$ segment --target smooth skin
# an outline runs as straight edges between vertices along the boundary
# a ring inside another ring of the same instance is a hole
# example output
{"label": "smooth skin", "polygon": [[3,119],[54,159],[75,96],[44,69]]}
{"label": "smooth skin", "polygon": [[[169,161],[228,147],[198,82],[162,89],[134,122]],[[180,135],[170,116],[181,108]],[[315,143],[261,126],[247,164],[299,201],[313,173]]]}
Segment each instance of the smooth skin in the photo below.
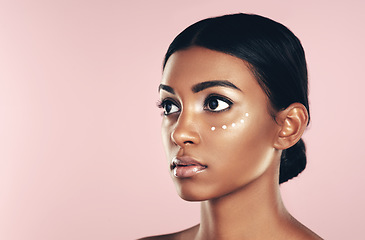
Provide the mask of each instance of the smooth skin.
{"label": "smooth skin", "polygon": [[240,59],[230,55],[200,47],[192,47],[174,53],[169,59],[164,70],[160,89],[161,105],[165,113],[162,124],[162,134],[165,151],[170,165],[174,157],[189,157],[208,167],[189,178],[176,177],[170,167],[171,177],[181,198],[190,201],[201,201],[201,223],[193,227],[173,234],[150,237],[143,239],[231,240],[247,239],[251,240],[282,239],[322,239],[293,218],[284,207],[279,190],[279,167],[282,150],[294,145],[301,137],[309,120],[307,110],[302,104],[296,103],[281,111],[271,109],[268,98],[251,72],[247,63]]}

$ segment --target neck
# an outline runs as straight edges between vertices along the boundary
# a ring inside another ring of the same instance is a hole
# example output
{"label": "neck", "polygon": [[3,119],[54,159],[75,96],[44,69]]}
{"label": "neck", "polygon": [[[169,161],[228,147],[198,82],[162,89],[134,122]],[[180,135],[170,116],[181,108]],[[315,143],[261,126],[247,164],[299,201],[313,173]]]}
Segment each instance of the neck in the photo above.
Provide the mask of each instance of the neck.
{"label": "neck", "polygon": [[273,233],[284,226],[290,216],[286,210],[282,202],[277,178],[273,179],[270,173],[267,177],[264,175],[243,187],[243,188],[222,197],[205,201],[201,203],[201,221],[198,233],[196,239],[203,240],[208,239],[213,240],[226,239],[224,240],[237,239],[271,239]]}

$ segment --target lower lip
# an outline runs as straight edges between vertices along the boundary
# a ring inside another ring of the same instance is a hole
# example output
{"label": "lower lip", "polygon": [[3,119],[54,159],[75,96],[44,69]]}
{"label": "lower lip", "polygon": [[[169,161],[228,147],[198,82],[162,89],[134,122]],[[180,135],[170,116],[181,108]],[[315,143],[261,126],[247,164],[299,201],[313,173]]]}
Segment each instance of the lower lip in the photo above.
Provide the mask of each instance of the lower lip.
{"label": "lower lip", "polygon": [[174,169],[174,176],[180,178],[187,178],[192,177],[201,172],[205,170],[206,168],[206,167],[198,165],[192,165],[188,166],[176,166]]}

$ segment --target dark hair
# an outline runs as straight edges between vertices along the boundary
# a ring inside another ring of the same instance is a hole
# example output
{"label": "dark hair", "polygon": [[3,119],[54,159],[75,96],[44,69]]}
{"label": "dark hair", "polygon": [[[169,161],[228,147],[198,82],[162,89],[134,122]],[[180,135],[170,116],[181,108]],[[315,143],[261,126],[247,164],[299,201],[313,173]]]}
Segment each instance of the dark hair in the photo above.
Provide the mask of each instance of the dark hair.
{"label": "dark hair", "polygon": [[[308,92],[308,80],[305,56],[303,48],[298,38],[287,28],[283,25],[270,19],[257,15],[240,13],[238,14],[226,15],[202,20],[188,27],[177,36],[170,45],[164,59],[163,67],[165,67],[167,61],[174,52],[194,46],[198,46],[228,54],[239,58],[247,62],[258,82],[270,100],[270,109],[278,111],[286,108],[291,104],[297,102],[303,104],[307,109],[309,115]],[[301,138],[295,145],[283,151],[281,158],[280,168],[279,183],[283,183],[296,176],[306,168],[306,157],[304,141]],[[269,110],[273,117],[275,117],[273,111]]]}

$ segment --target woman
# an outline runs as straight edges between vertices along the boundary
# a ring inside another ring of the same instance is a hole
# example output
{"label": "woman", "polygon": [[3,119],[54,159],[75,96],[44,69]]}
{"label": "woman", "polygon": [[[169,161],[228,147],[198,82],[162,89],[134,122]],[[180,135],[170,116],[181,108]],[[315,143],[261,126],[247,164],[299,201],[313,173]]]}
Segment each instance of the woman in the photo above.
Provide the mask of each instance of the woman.
{"label": "woman", "polygon": [[165,56],[163,75],[159,89],[161,100],[159,106],[163,109],[162,136],[172,178],[180,197],[189,201],[201,201],[201,222],[197,225],[177,233],[146,238],[144,239],[187,239],[192,240],[237,239],[322,239],[293,218],[286,210],[280,197],[279,184],[298,175],[306,166],[305,147],[301,137],[310,119],[307,92],[307,71],[304,50],[295,35],[283,25],[261,16],[244,14],[235,14],[202,20],[190,26],[177,36],[171,44]]}

